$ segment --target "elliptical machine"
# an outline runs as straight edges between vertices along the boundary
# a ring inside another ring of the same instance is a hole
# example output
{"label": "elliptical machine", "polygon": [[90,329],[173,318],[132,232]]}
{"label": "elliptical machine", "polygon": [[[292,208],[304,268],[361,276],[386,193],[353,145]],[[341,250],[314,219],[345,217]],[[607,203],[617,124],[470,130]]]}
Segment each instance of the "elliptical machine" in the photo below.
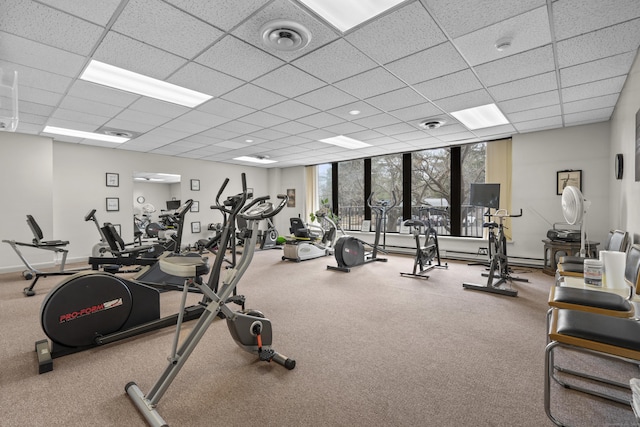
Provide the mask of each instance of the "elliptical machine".
{"label": "elliptical machine", "polygon": [[[416,251],[412,273],[399,273],[403,277],[411,277],[416,278],[427,279],[430,277],[425,274],[435,268],[449,268],[447,263],[442,264],[440,256],[437,230],[432,226],[431,217],[431,211],[439,209],[428,206],[424,206],[419,208],[419,217],[422,218],[422,212],[426,210],[426,221],[410,219],[404,222],[406,226],[411,227],[416,243]],[[421,244],[420,239],[421,230],[424,230],[424,244]],[[437,263],[433,262],[437,259]]]}
{"label": "elliptical machine", "polygon": [[[288,199],[286,195],[278,195],[281,201],[275,209],[271,203],[266,202],[267,197],[262,200],[255,200],[241,213],[241,206],[235,206],[231,208],[223,207],[229,215],[229,223],[234,223],[237,215],[247,221],[247,227],[243,234],[247,244],[236,266],[228,272],[224,279],[219,293],[202,283],[201,276],[206,273],[205,264],[195,258],[185,257],[174,257],[161,260],[161,268],[172,274],[181,276],[201,289],[208,299],[205,310],[194,327],[178,349],[181,331],[181,321],[178,322],[167,366],[149,392],[145,395],[134,381],[125,385],[126,392],[150,426],[168,426],[157,410],[157,405],[209,327],[219,314],[226,319],[229,332],[236,343],[244,350],[257,355],[261,361],[274,361],[290,370],[295,368],[295,361],[271,349],[272,337],[271,323],[260,311],[251,310],[239,312],[232,311],[225,303],[248,268],[255,250],[260,220],[273,217],[284,208]],[[224,256],[220,250],[216,256],[214,271],[221,266]],[[245,177],[242,173],[243,196],[241,205],[246,200],[247,194]],[[225,240],[230,239],[229,228],[225,227]],[[186,291],[183,295],[183,305],[186,298]]]}
{"label": "elliptical machine", "polygon": [[[393,200],[390,202],[385,200],[372,203],[374,192],[372,192],[367,200],[367,204],[371,209],[375,216],[375,233],[374,244],[372,245],[355,237],[346,235],[341,237],[336,241],[334,255],[338,265],[336,266],[327,266],[327,269],[345,272],[350,272],[351,267],[357,266],[376,261],[386,262],[388,259],[378,257],[378,252],[387,253],[379,248],[379,244],[381,231],[386,234],[386,215],[389,210],[396,206],[397,202],[395,192],[392,192]],[[366,251],[365,245],[372,248],[371,252]],[[383,227],[383,220],[385,224]]]}

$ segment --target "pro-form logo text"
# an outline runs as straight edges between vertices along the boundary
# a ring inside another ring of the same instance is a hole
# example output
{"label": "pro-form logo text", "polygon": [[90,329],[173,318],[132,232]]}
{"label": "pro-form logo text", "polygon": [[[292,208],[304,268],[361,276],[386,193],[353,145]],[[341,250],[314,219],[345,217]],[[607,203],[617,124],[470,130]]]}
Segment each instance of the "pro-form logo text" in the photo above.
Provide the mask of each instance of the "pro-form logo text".
{"label": "pro-form logo text", "polygon": [[81,317],[89,315],[106,310],[119,306],[123,304],[122,298],[118,298],[110,301],[84,308],[80,310],[60,315],[59,319],[59,323],[64,323],[68,321],[74,320]]}

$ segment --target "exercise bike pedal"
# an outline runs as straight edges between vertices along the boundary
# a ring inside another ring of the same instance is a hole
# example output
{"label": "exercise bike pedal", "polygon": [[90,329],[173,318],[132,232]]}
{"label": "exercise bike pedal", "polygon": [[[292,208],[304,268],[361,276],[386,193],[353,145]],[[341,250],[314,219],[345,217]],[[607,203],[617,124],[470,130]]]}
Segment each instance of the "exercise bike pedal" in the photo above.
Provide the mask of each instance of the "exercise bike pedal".
{"label": "exercise bike pedal", "polygon": [[269,362],[274,358],[276,353],[273,349],[261,349],[259,353],[259,360]]}

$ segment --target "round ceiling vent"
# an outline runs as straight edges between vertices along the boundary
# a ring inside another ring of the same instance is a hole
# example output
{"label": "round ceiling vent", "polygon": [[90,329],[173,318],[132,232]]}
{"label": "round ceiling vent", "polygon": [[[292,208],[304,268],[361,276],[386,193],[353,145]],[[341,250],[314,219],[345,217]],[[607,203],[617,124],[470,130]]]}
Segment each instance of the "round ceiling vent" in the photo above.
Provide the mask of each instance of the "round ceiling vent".
{"label": "round ceiling vent", "polygon": [[299,50],[307,46],[311,39],[311,34],[306,28],[296,22],[285,20],[276,20],[267,23],[261,28],[260,32],[262,39],[264,45],[270,48],[281,51],[290,52]]}
{"label": "round ceiling vent", "polygon": [[434,119],[429,119],[421,121],[419,124],[420,127],[428,130],[440,128],[439,127],[446,123],[446,120],[441,118],[436,118]]}
{"label": "round ceiling vent", "polygon": [[126,138],[131,138],[133,137],[133,133],[125,131],[110,130],[106,130],[105,129],[104,134],[111,136],[121,137]]}

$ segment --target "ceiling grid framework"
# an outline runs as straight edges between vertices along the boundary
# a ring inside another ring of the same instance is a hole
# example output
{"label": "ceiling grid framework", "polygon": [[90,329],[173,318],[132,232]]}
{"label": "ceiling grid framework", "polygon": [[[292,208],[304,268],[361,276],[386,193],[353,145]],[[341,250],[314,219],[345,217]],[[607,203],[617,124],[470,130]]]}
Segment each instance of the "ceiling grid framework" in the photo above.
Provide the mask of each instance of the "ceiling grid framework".
{"label": "ceiling grid framework", "polygon": [[[81,2],[54,0],[7,0],[0,21],[0,67],[6,71],[18,70],[20,120],[17,132],[50,136],[59,141],[236,164],[247,164],[233,159],[240,156],[268,156],[277,163],[255,166],[268,168],[314,164],[494,139],[518,133],[606,121],[610,118],[640,44],[640,1],[632,0],[409,0],[343,34],[296,0],[218,0],[215,7],[185,0],[109,0],[89,8]],[[192,109],[78,80],[92,58],[210,95],[214,98]],[[311,32],[310,44],[297,52],[276,51],[262,44],[260,28],[275,19],[293,20]],[[495,102],[510,124],[471,131],[456,120],[450,112]],[[46,125],[87,131],[122,130],[134,133],[135,138],[120,144],[42,133]],[[352,151],[317,141],[340,134],[366,142],[372,146]],[[446,120],[439,129],[423,129],[419,123],[430,118]],[[504,38],[510,42],[509,48],[498,52],[495,44]]]}

